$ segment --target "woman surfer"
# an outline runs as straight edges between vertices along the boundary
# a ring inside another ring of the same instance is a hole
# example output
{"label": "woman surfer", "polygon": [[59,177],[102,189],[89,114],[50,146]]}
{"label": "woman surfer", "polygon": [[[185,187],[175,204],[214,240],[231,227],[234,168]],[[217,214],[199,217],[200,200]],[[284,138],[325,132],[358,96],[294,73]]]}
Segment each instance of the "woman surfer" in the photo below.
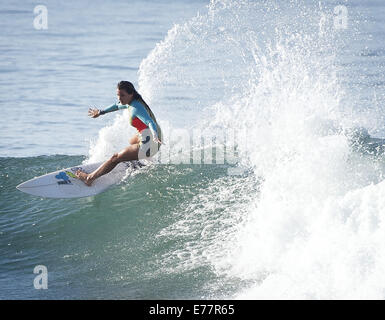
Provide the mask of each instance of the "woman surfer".
{"label": "woman surfer", "polygon": [[80,170],[76,171],[76,176],[87,185],[91,186],[92,182],[99,177],[110,172],[118,164],[123,161],[145,159],[151,157],[157,153],[160,147],[162,136],[160,127],[157,122],[154,115],[149,107],[135,89],[132,83],[127,81],[120,81],[117,86],[117,95],[120,103],[111,105],[104,110],[89,108],[88,115],[95,118],[107,113],[123,109],[128,109],[130,118],[129,119],[131,125],[137,129],[136,135],[131,138],[129,146],[114,155],[94,171],[90,173],[86,173]]}

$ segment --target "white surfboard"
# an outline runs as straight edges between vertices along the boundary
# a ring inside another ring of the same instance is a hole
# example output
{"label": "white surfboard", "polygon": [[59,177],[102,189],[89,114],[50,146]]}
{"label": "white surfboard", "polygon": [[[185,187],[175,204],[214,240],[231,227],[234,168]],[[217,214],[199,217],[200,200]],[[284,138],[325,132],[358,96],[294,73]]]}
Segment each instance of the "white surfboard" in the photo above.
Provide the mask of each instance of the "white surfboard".
{"label": "white surfboard", "polygon": [[21,191],[36,196],[47,198],[77,198],[93,196],[105,191],[112,186],[122,181],[125,176],[131,172],[133,172],[147,165],[149,162],[145,160],[138,161],[129,161],[120,163],[109,173],[100,177],[93,182],[91,186],[88,186],[74,175],[78,168],[87,173],[91,172],[98,168],[103,162],[91,164],[81,165],[60,170],[37,177],[22,183],[15,188]]}

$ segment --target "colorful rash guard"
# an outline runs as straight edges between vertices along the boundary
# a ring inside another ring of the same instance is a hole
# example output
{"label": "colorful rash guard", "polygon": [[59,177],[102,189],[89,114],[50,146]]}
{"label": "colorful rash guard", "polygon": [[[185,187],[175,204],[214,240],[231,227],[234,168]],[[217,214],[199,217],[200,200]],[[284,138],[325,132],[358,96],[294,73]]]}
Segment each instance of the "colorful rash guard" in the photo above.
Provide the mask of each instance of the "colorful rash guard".
{"label": "colorful rash guard", "polygon": [[140,134],[144,129],[149,128],[153,136],[157,138],[161,139],[161,135],[160,128],[158,131],[158,126],[156,122],[152,118],[144,105],[137,99],[136,99],[131,102],[131,104],[123,105],[119,103],[109,106],[104,110],[100,112],[103,114],[123,109],[128,109],[130,117],[130,124],[137,129]]}

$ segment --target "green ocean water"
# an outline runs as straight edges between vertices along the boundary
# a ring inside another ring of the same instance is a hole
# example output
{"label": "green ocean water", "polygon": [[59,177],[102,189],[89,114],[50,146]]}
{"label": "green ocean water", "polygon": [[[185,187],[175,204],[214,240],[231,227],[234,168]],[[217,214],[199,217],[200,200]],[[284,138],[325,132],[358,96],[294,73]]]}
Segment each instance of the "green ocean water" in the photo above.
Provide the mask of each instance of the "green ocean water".
{"label": "green ocean water", "polygon": [[[200,223],[185,221],[186,227],[191,229],[190,233],[162,237],[162,232],[181,218],[179,214],[192,200],[199,208],[199,196],[212,192],[211,187],[238,183],[241,178],[227,177],[225,165],[200,166],[192,165],[157,165],[126,180],[104,193],[93,197],[77,199],[44,199],[24,194],[14,187],[25,180],[62,168],[79,164],[85,158],[77,156],[56,155],[25,158],[0,158],[1,181],[0,228],[0,250],[2,259],[0,276],[1,298],[52,299],[104,299],[109,298],[140,299],[163,298],[167,299],[186,298],[200,298],[221,295],[223,280],[213,271],[208,263],[200,262],[197,268],[174,268],[187,258],[188,251],[179,257],[174,253],[190,242],[198,241],[197,236],[208,226],[213,227],[204,238],[215,237],[215,229],[220,227],[217,211],[222,209],[220,204],[211,210]],[[45,265],[48,271],[48,290],[36,290],[32,284],[36,275],[33,271],[36,265]],[[228,200],[222,206],[229,206]]]}

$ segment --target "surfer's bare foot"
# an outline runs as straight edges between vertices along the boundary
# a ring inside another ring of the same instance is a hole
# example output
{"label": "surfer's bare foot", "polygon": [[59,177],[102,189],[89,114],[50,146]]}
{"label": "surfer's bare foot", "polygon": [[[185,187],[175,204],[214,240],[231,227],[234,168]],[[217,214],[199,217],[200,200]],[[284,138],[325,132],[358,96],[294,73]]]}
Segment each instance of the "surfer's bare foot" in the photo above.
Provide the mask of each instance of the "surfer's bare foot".
{"label": "surfer's bare foot", "polygon": [[80,170],[77,170],[75,174],[77,178],[78,178],[82,181],[88,186],[92,186],[91,185],[93,181],[93,180],[90,179],[89,174],[86,173]]}

